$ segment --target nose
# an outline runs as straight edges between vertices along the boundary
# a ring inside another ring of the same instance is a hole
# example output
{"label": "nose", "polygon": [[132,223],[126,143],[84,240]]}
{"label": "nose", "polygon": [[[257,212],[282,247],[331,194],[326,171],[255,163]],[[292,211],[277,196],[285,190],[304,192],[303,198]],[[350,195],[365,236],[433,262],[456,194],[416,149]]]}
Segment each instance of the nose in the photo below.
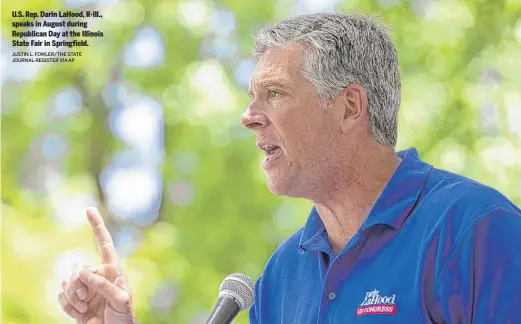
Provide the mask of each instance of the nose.
{"label": "nose", "polygon": [[269,120],[266,115],[252,110],[251,105],[242,113],[241,118],[241,125],[245,128],[251,130],[256,130],[260,128],[266,127],[269,123]]}

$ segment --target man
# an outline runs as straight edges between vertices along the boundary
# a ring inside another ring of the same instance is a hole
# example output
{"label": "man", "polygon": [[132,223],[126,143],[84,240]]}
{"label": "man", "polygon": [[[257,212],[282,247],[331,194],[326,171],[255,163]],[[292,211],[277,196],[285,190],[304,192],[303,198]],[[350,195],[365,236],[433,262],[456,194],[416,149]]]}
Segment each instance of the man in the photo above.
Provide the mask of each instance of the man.
{"label": "man", "polygon": [[[401,89],[396,52],[390,37],[374,18],[359,14],[329,13],[296,17],[262,30],[255,40],[254,51],[259,63],[248,90],[252,101],[242,116],[242,125],[255,132],[257,145],[267,155],[262,165],[268,177],[268,187],[274,194],[309,199],[314,205],[306,224],[277,247],[255,285],[255,301],[248,318],[252,324],[292,323],[521,323],[521,211],[497,191],[463,177],[439,170],[420,160],[415,148],[396,153],[397,119]],[[87,283],[88,290],[106,296],[110,305],[109,290],[119,294],[128,305],[129,295],[105,278],[83,270],[79,282]],[[93,213],[91,225],[98,226],[101,221],[99,214]],[[75,309],[65,296],[61,305]],[[64,289],[65,295],[72,295],[67,284]],[[109,324],[124,323],[106,320]]]}

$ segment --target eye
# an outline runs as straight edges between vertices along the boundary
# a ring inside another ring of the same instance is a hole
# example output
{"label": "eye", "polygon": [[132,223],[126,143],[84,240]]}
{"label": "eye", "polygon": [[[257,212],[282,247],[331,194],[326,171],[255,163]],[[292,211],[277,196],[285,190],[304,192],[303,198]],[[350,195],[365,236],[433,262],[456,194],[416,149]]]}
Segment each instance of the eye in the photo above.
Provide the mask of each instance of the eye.
{"label": "eye", "polygon": [[269,97],[272,98],[277,97],[283,95],[280,92],[272,90],[270,90],[269,93]]}

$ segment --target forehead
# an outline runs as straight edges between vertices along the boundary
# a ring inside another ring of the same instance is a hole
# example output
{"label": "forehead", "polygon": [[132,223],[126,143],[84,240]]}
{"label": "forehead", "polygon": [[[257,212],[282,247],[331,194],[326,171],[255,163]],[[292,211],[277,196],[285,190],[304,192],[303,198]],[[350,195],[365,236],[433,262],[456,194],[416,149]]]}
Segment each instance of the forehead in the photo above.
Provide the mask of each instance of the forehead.
{"label": "forehead", "polygon": [[250,86],[260,83],[265,80],[270,79],[276,79],[284,83],[293,84],[300,82],[303,76],[300,70],[300,50],[296,47],[287,47],[289,48],[271,49],[267,50],[260,58],[258,61],[255,72],[250,81]]}

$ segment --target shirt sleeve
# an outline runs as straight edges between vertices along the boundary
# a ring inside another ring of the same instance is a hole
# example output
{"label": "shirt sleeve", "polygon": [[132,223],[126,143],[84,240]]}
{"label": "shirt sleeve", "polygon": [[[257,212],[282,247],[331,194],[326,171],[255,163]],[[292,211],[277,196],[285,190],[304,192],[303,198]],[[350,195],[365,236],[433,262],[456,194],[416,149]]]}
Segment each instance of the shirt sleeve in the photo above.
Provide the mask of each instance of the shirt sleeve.
{"label": "shirt sleeve", "polygon": [[446,323],[480,324],[491,323],[521,323],[521,215],[511,211],[500,209],[483,217],[471,224],[463,234],[455,252],[441,272],[436,283],[436,294]]}

